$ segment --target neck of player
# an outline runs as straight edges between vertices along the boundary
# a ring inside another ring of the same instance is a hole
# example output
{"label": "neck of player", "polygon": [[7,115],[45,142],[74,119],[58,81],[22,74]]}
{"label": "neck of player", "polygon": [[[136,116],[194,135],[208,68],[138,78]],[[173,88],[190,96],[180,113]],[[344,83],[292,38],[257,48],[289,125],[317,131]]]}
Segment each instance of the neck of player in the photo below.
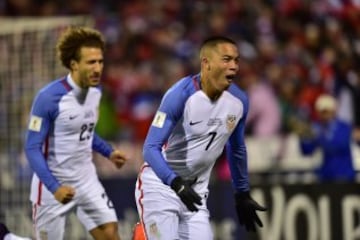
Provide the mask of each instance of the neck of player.
{"label": "neck of player", "polygon": [[217,90],[213,85],[212,85],[210,80],[202,77],[200,81],[201,83],[201,88],[204,93],[208,96],[211,101],[215,101],[221,96],[222,92]]}

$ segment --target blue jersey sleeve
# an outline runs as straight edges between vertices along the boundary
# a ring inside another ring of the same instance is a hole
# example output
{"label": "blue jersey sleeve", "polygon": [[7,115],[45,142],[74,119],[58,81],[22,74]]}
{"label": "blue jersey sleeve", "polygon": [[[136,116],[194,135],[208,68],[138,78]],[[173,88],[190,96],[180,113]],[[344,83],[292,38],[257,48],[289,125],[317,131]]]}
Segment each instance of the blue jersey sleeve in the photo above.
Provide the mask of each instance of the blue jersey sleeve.
{"label": "blue jersey sleeve", "polygon": [[36,97],[33,103],[30,118],[28,129],[26,134],[25,147],[25,153],[29,163],[31,167],[36,174],[39,178],[41,182],[45,185],[50,192],[54,193],[58,189],[60,185],[56,178],[52,174],[48,167],[43,151],[43,146],[45,152],[47,151],[46,142],[50,129],[55,118],[58,113],[58,108],[57,103],[53,96],[49,95],[44,92],[40,92]]}
{"label": "blue jersey sleeve", "polygon": [[240,98],[243,104],[244,108],[244,113],[243,117],[239,122],[234,131],[230,137],[226,145],[226,154],[232,178],[233,187],[237,192],[241,192],[250,191],[248,175],[247,152],[245,142],[245,124],[249,106],[248,98],[242,93]]}
{"label": "blue jersey sleeve", "polygon": [[148,163],[156,174],[165,184],[170,185],[173,179],[177,176],[171,168],[167,164],[162,153],[162,148],[167,141],[171,133],[178,121],[181,117],[183,113],[184,107],[184,102],[186,98],[188,91],[182,88],[180,84],[177,84],[166,93],[163,98],[159,108],[157,112],[153,122],[149,129],[144,145],[143,150],[143,156],[146,163]]}
{"label": "blue jersey sleeve", "polygon": [[310,155],[313,154],[316,149],[320,146],[319,143],[320,143],[319,138],[320,134],[322,131],[320,126],[315,123],[314,122],[311,126],[311,130],[312,134],[311,136],[304,137],[306,136],[300,136],[299,139],[299,146],[302,154],[306,155]]}
{"label": "blue jersey sleeve", "polygon": [[95,133],[94,134],[92,145],[92,149],[97,152],[98,152],[104,156],[104,157],[109,158],[113,150],[112,146]]}
{"label": "blue jersey sleeve", "polygon": [[317,149],[318,145],[319,147],[317,139],[313,138],[309,139],[300,138],[300,142],[299,140],[300,145],[300,149],[302,153],[302,154],[307,155],[311,155]]}
{"label": "blue jersey sleeve", "polygon": [[312,127],[313,136],[309,138],[300,138],[300,146],[301,152],[305,155],[310,155],[314,153],[317,149],[321,147],[326,153],[339,152],[344,149],[348,149],[351,144],[350,139],[351,139],[352,127],[349,125],[344,123],[337,120],[333,120],[327,127],[325,127],[318,123],[313,124]]}

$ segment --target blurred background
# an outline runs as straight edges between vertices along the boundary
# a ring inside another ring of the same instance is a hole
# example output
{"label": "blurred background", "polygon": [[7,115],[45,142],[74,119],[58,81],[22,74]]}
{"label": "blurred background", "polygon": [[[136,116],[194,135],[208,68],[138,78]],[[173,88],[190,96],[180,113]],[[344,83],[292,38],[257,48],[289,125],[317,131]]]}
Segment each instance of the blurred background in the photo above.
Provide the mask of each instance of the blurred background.
{"label": "blurred background", "polygon": [[[105,67],[103,77],[103,93],[97,130],[98,134],[129,154],[130,161],[119,171],[100,156],[94,155],[100,177],[115,205],[119,218],[120,233],[123,239],[130,239],[133,224],[138,220],[134,199],[134,185],[138,170],[142,163],[142,145],[149,125],[160,102],[163,93],[175,82],[187,74],[196,74],[199,70],[198,48],[203,39],[211,35],[225,35],[235,40],[239,47],[241,56],[239,76],[236,83],[249,94],[250,108],[246,131],[250,178],[254,198],[269,208],[268,212],[259,214],[265,225],[258,233],[247,234],[238,225],[234,211],[230,178],[225,156],[220,157],[214,169],[210,189],[209,205],[216,240],[241,239],[281,239],[287,240],[300,239],[328,240],[333,239],[360,239],[360,200],[358,188],[360,161],[360,2],[355,0],[174,0],[170,1],[162,0],[74,0],[70,1],[50,0],[1,0],[0,8],[0,221],[6,223],[11,230],[20,235],[32,236],[31,208],[28,195],[32,173],[23,154],[23,140],[31,104],[35,93],[45,84],[68,73],[56,59],[55,44],[60,32],[70,25],[87,25],[100,30],[106,37]],[[336,117],[352,126],[353,134],[350,143],[353,165],[357,175],[353,181],[319,181],[314,172],[323,162],[321,149],[310,155],[304,155],[300,148],[300,138],[306,135],[312,123],[318,120],[315,105],[316,98],[324,93],[332,95],[337,101]],[[67,239],[90,239],[74,215],[68,220]]]}

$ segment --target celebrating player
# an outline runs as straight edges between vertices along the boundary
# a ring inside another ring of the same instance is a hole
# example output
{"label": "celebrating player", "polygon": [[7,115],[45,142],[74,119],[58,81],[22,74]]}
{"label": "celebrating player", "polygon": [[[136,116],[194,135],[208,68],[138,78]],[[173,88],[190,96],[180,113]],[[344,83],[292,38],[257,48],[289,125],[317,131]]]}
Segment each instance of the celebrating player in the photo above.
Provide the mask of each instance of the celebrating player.
{"label": "celebrating player", "polygon": [[256,210],[265,211],[266,209],[255,202],[250,196],[249,192],[250,188],[248,179],[246,147],[244,141],[244,133],[245,121],[249,106],[247,95],[232,82],[238,72],[239,52],[235,42],[225,37],[213,37],[204,41],[200,50],[201,69],[200,74],[183,78],[170,88],[164,96],[150,128],[144,144],[143,153],[145,162],[138,177],[135,191],[137,207],[141,222],[144,227],[147,239],[213,239],[213,235],[209,221],[209,214],[206,204],[210,174],[216,160],[226,147],[227,157],[230,166],[235,192],[235,202],[240,224],[245,226],[248,231],[255,231],[256,224],[262,227],[262,223],[257,215]]}
{"label": "celebrating player", "polygon": [[63,239],[64,233],[65,217],[71,210],[75,210],[80,221],[95,239],[121,239],[118,235],[117,218],[113,206],[97,176],[95,166],[92,161],[93,150],[98,152],[112,161],[118,169],[125,163],[126,157],[122,152],[114,149],[94,132],[98,117],[99,102],[101,97],[101,91],[99,87],[103,66],[103,55],[105,44],[102,35],[94,29],[83,27],[72,27],[67,29],[58,41],[57,48],[61,62],[69,71],[68,75],[52,82],[39,91],[33,103],[28,128],[25,148],[27,158],[34,172],[31,187],[31,194],[30,198],[33,204],[33,217],[37,239]]}

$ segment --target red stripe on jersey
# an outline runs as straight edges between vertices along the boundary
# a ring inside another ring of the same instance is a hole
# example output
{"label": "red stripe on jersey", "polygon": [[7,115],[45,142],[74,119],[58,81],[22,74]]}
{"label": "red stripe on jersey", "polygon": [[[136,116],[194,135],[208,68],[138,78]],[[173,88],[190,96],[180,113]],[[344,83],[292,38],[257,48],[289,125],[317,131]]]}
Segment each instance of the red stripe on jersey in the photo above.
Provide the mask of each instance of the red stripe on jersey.
{"label": "red stripe on jersey", "polygon": [[162,148],[164,149],[162,150],[166,150],[168,146],[168,142],[166,142],[164,143]]}
{"label": "red stripe on jersey", "polygon": [[143,226],[144,231],[146,238],[147,239],[148,239],[146,230],[143,217],[144,208],[142,202],[142,198],[143,200],[144,194],[142,188],[142,183],[141,176],[143,172],[146,167],[150,167],[148,166],[150,165],[144,164],[141,169],[138,176],[139,185],[138,186],[138,190],[141,192],[140,197],[138,200],[141,209],[141,213],[140,220],[142,221],[140,221]]}
{"label": "red stripe on jersey", "polygon": [[199,83],[197,76],[194,76],[192,79],[194,86],[196,90],[200,90],[201,89]]}
{"label": "red stripe on jersey", "polygon": [[[40,181],[39,180],[38,189],[38,195],[37,204],[40,205],[41,205],[41,199],[42,191],[42,187],[43,183]],[[49,141],[49,136],[47,136],[45,141],[44,152],[44,158],[47,159],[48,157]]]}
{"label": "red stripe on jersey", "polygon": [[73,89],[72,88],[68,82],[67,81],[66,76],[62,81],[61,79],[61,83],[64,85],[65,89],[69,91]]}
{"label": "red stripe on jersey", "polygon": [[38,188],[38,195],[37,204],[40,205],[41,205],[41,201],[42,189],[42,183],[43,182],[39,181]]}

